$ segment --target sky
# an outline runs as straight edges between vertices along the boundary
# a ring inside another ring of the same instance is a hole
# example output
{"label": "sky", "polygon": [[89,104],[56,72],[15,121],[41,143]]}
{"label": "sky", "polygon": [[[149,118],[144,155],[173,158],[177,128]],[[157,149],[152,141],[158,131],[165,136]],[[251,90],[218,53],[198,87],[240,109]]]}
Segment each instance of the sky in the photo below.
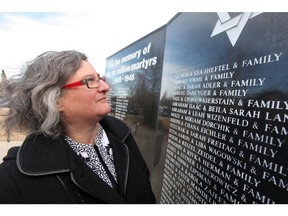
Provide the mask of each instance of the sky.
{"label": "sky", "polygon": [[[221,4],[221,0],[203,0],[199,1],[187,0],[171,0],[167,1],[153,0],[145,0],[141,1],[133,0],[107,0],[103,1],[91,0],[82,0],[78,1],[68,0],[0,0],[0,70],[5,69],[8,78],[21,72],[24,64],[43,52],[53,50],[59,51],[72,49],[84,52],[88,57],[90,62],[101,76],[105,74],[106,58],[169,22],[177,13],[187,11],[191,12],[224,11],[239,12],[246,11],[247,3],[254,2],[255,5],[252,11],[267,11],[267,9],[263,8],[264,3],[259,0],[242,0],[240,6],[234,3],[231,5]],[[282,0],[273,0],[274,6],[276,2]],[[273,8],[268,7],[269,12]],[[280,7],[282,11],[284,7]]]}
{"label": "sky", "polygon": [[[0,70],[4,69],[8,76],[19,71],[24,63],[34,58],[41,53],[50,50],[66,50],[73,49],[81,51],[87,54],[89,60],[97,71],[101,74],[105,73],[106,58],[138,39],[144,36],[154,30],[160,27],[170,20],[174,15],[173,13],[167,14],[151,24],[147,25],[145,20],[141,19],[139,22],[135,22],[137,15],[132,13],[128,16],[109,20],[103,16],[90,12],[60,12],[56,13],[46,12],[35,12],[25,13],[21,12],[5,13],[0,13]],[[133,25],[131,20],[136,23]]]}

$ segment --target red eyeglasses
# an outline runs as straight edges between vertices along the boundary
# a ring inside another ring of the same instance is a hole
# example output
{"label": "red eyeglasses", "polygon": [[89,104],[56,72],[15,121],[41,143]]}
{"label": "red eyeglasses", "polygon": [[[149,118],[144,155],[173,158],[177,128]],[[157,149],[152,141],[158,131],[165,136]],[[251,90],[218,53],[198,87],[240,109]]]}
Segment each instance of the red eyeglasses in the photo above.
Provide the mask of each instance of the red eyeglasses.
{"label": "red eyeglasses", "polygon": [[105,77],[100,77],[99,73],[97,78],[93,77],[94,78],[89,78],[78,81],[68,84],[67,84],[63,86],[63,89],[66,89],[75,87],[83,85],[86,85],[88,89],[91,89],[98,88],[100,84],[100,80],[101,80],[105,82]]}

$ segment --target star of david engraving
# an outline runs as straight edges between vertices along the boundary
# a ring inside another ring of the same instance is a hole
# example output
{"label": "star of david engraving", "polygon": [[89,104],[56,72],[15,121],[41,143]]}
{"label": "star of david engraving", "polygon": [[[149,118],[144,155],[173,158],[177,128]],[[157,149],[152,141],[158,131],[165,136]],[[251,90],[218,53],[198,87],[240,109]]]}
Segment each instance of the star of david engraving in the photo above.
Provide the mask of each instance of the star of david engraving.
{"label": "star of david engraving", "polygon": [[233,47],[235,45],[241,33],[249,19],[252,19],[262,13],[260,12],[245,12],[231,18],[229,14],[229,13],[224,12],[222,13],[217,13],[219,18],[216,24],[210,37],[212,37],[225,31]]}

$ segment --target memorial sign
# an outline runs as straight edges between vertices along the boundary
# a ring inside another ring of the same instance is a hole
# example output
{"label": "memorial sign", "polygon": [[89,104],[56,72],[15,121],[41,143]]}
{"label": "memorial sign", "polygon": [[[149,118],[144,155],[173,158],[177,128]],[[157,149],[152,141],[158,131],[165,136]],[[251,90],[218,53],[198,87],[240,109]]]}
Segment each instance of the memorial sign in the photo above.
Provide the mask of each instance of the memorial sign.
{"label": "memorial sign", "polygon": [[155,144],[157,137],[156,131],[159,102],[163,60],[163,56],[165,36],[165,28],[162,27],[113,55],[107,58],[106,71],[105,75],[111,88],[108,96],[112,109],[111,115],[126,122],[131,128],[134,136],[145,160],[151,171],[154,159]]}
{"label": "memorial sign", "polygon": [[288,30],[286,26],[288,19],[288,13],[182,13],[167,26],[163,75],[162,95],[171,95],[171,115],[161,198],[161,203],[288,203],[288,142],[287,138],[288,104],[287,84],[288,75],[287,71],[288,61]]}
{"label": "memorial sign", "polygon": [[259,203],[267,204],[280,203],[288,203],[288,92],[287,87],[288,81],[288,13],[249,13],[179,13],[166,25],[132,44],[107,59],[106,75],[111,88],[110,94],[111,114],[124,121],[130,126],[141,151],[151,171],[151,181],[158,203],[220,203],[242,204]]}

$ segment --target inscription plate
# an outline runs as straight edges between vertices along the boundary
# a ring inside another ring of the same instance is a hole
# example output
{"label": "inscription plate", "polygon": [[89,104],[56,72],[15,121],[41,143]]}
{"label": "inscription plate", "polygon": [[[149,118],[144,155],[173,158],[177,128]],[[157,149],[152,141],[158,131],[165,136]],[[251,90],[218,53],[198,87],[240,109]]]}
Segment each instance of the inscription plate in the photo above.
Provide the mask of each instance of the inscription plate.
{"label": "inscription plate", "polygon": [[154,159],[157,157],[155,149],[156,142],[159,138],[157,131],[157,116],[158,112],[161,82],[165,36],[165,28],[162,27],[137,41],[122,50],[107,58],[106,71],[105,75],[110,86],[110,89],[108,97],[112,110],[110,114],[121,120],[126,122],[131,129],[135,139],[144,158],[151,171],[154,164]]}
{"label": "inscription plate", "polygon": [[167,203],[288,203],[288,142],[287,137],[288,107],[287,86],[288,75],[287,71],[288,63],[288,30],[286,24],[288,20],[288,13],[180,13],[167,27],[160,105],[164,109],[169,109],[170,123],[168,129],[167,147],[163,178],[163,183],[160,202]]}

